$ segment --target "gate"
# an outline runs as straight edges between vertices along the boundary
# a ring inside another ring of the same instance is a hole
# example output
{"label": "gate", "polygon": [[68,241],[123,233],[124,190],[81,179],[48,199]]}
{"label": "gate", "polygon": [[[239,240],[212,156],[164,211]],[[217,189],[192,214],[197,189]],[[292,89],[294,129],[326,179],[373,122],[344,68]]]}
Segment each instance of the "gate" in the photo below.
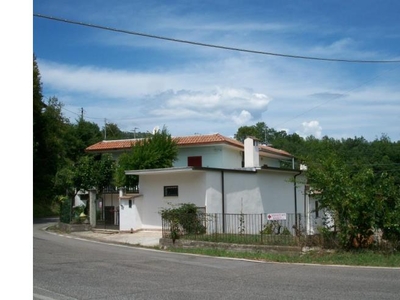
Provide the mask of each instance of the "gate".
{"label": "gate", "polygon": [[119,192],[114,189],[110,188],[104,190],[100,197],[96,200],[96,224],[95,228],[115,230],[119,230]]}

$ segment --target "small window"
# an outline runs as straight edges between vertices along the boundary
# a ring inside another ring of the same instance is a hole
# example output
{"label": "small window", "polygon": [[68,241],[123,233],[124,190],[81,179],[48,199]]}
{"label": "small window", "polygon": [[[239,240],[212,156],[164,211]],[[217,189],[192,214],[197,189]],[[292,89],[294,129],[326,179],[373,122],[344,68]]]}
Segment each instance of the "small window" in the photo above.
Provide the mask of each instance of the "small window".
{"label": "small window", "polygon": [[188,166],[199,167],[203,166],[202,165],[202,156],[190,156],[192,157],[188,157]]}
{"label": "small window", "polygon": [[132,200],[130,199],[128,203],[129,203],[129,208],[132,208]]}
{"label": "small window", "polygon": [[164,186],[164,197],[177,196],[178,196],[178,186]]}
{"label": "small window", "polygon": [[315,218],[319,218],[319,202],[317,201],[315,201]]}

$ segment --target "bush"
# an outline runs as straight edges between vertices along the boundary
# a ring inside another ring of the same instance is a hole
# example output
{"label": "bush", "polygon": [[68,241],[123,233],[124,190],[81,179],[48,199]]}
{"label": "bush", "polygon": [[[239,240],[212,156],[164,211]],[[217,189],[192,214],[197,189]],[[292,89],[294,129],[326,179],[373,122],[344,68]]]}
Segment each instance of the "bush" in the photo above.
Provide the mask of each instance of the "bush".
{"label": "bush", "polygon": [[60,200],[60,222],[69,224],[71,221],[71,200],[66,197],[61,199]]}
{"label": "bush", "polygon": [[283,227],[278,221],[270,221],[263,225],[263,230],[260,231],[260,234],[273,235],[292,235],[287,227]]}
{"label": "bush", "polygon": [[181,235],[186,234],[204,234],[206,231],[206,227],[202,224],[201,220],[198,215],[198,209],[194,204],[190,203],[186,203],[179,206],[180,207],[163,209],[160,212],[163,220],[169,222],[170,229],[171,233],[171,238],[174,240],[180,238]]}

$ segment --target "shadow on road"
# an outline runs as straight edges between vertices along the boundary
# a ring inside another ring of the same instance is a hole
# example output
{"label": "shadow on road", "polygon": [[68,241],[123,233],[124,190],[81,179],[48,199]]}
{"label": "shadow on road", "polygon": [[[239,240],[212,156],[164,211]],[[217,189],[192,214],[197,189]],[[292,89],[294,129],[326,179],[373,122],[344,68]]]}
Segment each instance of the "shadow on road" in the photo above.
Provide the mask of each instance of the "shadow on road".
{"label": "shadow on road", "polygon": [[51,217],[47,218],[34,218],[33,220],[33,224],[37,224],[52,223],[56,223],[60,220],[59,219],[58,217]]}

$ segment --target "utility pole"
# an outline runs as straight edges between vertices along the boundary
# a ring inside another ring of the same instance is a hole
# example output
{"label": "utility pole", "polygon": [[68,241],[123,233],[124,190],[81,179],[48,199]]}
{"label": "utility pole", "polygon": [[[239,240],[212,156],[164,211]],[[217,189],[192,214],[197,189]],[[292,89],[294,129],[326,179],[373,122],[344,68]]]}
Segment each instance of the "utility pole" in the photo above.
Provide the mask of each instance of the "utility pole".
{"label": "utility pole", "polygon": [[136,130],[140,128],[135,127],[133,130],[131,130],[134,134],[134,139],[136,139]]}
{"label": "utility pole", "polygon": [[266,146],[268,145],[267,140],[267,126],[265,126],[264,129],[264,142]]}
{"label": "utility pole", "polygon": [[104,120],[105,124],[104,129],[104,140],[106,140],[106,132],[107,128],[106,130],[107,126],[107,123],[105,118]]}

